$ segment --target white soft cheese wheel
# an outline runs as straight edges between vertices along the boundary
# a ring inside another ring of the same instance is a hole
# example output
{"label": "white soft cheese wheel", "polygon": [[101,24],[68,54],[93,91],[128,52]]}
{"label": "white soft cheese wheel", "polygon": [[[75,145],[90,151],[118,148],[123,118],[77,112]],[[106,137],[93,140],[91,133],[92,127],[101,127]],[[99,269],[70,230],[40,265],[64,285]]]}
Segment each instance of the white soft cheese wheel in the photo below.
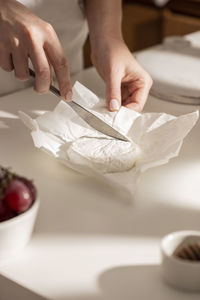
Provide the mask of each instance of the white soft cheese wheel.
{"label": "white soft cheese wheel", "polygon": [[77,164],[86,165],[94,169],[99,172],[104,173],[122,172],[131,169],[134,165],[139,153],[139,149],[137,145],[131,142],[126,142],[112,139],[94,138],[83,137],[77,140],[72,143],[68,150],[68,156],[71,161]]}

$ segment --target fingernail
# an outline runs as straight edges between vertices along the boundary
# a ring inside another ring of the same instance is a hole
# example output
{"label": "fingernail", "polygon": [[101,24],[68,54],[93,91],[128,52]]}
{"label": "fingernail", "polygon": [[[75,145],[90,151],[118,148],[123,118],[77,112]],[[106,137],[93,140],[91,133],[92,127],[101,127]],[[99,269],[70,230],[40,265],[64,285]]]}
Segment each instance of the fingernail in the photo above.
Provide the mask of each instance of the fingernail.
{"label": "fingernail", "polygon": [[110,102],[110,109],[113,111],[117,111],[121,108],[120,107],[119,103],[117,99],[112,99]]}
{"label": "fingernail", "polygon": [[70,102],[71,100],[72,102],[72,92],[70,90],[66,95],[66,100]]}

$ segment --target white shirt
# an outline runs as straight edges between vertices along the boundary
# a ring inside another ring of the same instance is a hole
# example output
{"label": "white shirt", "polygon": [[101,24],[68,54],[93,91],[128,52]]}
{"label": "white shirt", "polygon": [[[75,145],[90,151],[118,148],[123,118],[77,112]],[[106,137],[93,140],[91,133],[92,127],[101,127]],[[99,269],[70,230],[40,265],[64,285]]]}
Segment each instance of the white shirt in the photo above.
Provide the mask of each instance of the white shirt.
{"label": "white shirt", "polygon": [[[80,5],[78,0],[20,0],[20,2],[25,5],[38,16],[53,26],[56,32],[63,47],[68,63],[70,67],[70,73],[73,74],[80,71],[83,67],[82,48],[86,39],[88,32],[87,23]],[[23,88],[28,85],[28,82],[23,83],[16,79],[13,73],[8,73],[0,69],[0,95],[12,92],[17,90]]]}

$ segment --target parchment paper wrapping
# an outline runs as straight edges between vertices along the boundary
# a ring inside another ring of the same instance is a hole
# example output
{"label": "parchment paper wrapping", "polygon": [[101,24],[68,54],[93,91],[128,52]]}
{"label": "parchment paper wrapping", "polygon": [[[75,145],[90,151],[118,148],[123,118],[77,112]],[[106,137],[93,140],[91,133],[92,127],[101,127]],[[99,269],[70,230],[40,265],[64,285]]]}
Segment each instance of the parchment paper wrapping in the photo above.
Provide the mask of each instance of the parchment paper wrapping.
{"label": "parchment paper wrapping", "polygon": [[140,147],[141,153],[136,162],[135,166],[131,169],[125,172],[101,174],[98,171],[88,167],[73,163],[69,159],[67,155],[67,150],[71,143],[83,136],[98,137],[103,135],[93,129],[78,116],[66,102],[60,101],[53,111],[46,112],[42,115],[34,119],[20,111],[20,117],[24,123],[31,131],[31,135],[35,146],[49,153],[52,157],[57,159],[63,163],[68,167],[73,169],[88,176],[95,176],[101,180],[103,180],[123,192],[133,195],[135,191],[138,179],[141,173],[150,168],[167,163],[172,158],[178,156],[183,140],[198,120],[199,115],[198,111],[177,117],[163,113],[145,113],[141,114],[123,107],[117,112],[109,112],[105,107],[105,103],[89,90],[78,82],[76,82],[73,88],[73,100],[86,107],[99,117],[127,136]]}

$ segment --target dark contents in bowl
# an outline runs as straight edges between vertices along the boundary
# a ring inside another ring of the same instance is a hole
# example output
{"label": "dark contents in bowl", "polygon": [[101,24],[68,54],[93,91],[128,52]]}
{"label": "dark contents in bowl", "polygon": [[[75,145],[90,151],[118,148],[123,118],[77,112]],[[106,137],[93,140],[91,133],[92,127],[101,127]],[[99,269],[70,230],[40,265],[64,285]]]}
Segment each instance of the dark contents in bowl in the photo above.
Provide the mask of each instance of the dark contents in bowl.
{"label": "dark contents in bowl", "polygon": [[185,245],[182,247],[177,249],[173,254],[175,256],[181,259],[185,260],[196,261],[200,261],[200,239],[199,241]]}
{"label": "dark contents in bowl", "polygon": [[32,181],[26,178],[12,172],[8,169],[4,168],[0,166],[0,223],[14,217],[26,211],[31,207],[34,202],[36,198],[36,193],[37,195],[36,189]]}

